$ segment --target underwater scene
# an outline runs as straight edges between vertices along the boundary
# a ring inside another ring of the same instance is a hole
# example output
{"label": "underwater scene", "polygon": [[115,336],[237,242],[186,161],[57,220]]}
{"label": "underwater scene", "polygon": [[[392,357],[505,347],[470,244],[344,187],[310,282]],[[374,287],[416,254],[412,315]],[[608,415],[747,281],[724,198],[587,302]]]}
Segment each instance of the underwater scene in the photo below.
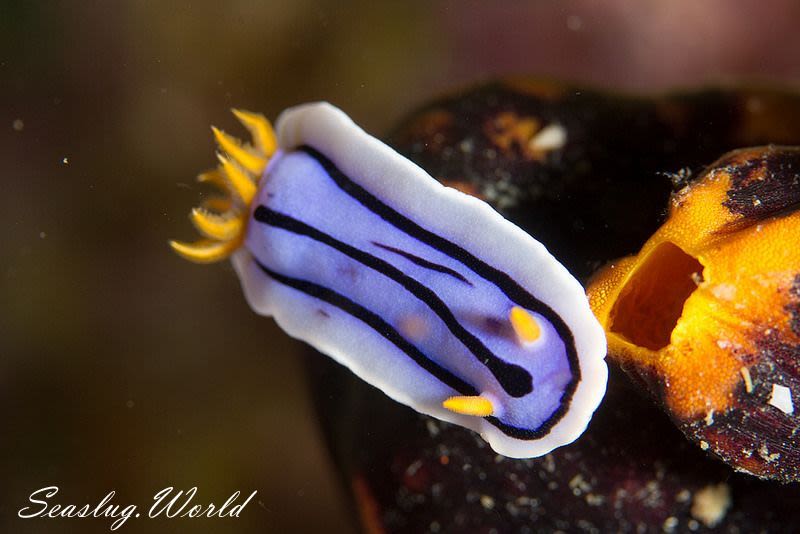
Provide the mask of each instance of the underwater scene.
{"label": "underwater scene", "polygon": [[800,532],[800,61],[799,6],[793,2],[591,1],[498,2],[459,0],[392,2],[330,1],[0,2],[0,121],[3,218],[0,335],[0,532],[90,532],[569,533]]}

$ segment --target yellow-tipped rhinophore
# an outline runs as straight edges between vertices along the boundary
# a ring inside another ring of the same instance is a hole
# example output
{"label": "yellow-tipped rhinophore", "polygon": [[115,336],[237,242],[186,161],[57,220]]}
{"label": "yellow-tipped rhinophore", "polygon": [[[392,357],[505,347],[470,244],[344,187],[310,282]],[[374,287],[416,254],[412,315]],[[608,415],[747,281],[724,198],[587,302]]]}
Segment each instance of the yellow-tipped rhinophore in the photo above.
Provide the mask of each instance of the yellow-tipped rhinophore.
{"label": "yellow-tipped rhinophore", "polygon": [[490,400],[482,396],[454,396],[447,399],[443,402],[443,407],[455,413],[474,416],[483,417],[491,416],[494,412],[494,408]]}
{"label": "yellow-tipped rhinophore", "polygon": [[235,139],[217,128],[212,126],[212,130],[216,140],[221,149],[246,170],[255,174],[260,174],[266,165],[267,160],[254,153],[254,151],[243,146]]}
{"label": "yellow-tipped rhinophore", "polygon": [[518,338],[523,343],[532,343],[539,339],[541,335],[541,330],[534,316],[532,315],[523,308],[518,306],[514,306],[509,313],[509,319]]}
{"label": "yellow-tipped rhinophore", "polygon": [[234,109],[234,114],[250,132],[255,146],[245,145],[216,128],[211,127],[222,153],[218,154],[220,165],[215,169],[200,174],[197,178],[200,183],[211,183],[226,193],[227,197],[210,197],[203,202],[201,207],[192,210],[190,218],[200,233],[208,239],[192,243],[169,241],[171,248],[182,257],[197,263],[212,263],[229,257],[243,242],[250,206],[257,192],[257,185],[276,146],[274,133],[269,123],[262,115]]}
{"label": "yellow-tipped rhinophore", "polygon": [[268,157],[271,157],[277,148],[277,142],[275,133],[269,121],[263,115],[238,109],[232,109],[233,113],[239,120],[251,133],[255,146],[264,154]]}

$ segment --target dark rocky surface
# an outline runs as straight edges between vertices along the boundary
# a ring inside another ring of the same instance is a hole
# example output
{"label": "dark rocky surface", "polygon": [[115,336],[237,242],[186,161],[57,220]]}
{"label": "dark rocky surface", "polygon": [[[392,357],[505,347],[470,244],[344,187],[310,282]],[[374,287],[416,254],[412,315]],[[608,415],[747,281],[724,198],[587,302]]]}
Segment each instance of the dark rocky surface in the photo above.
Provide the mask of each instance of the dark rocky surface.
{"label": "dark rocky surface", "polygon": [[[800,528],[800,488],[740,474],[688,441],[666,414],[611,361],[608,393],[583,437],[541,458],[516,461],[498,456],[475,433],[422,415],[396,403],[327,358],[309,351],[307,367],[322,428],[366,532],[675,532],[692,531],[747,532],[786,531]],[[649,98],[634,98],[544,82],[518,80],[479,86],[421,107],[388,136],[388,142],[440,180],[484,199],[539,240],[583,282],[606,261],[635,252],[663,220],[670,192],[729,149],[760,144],[798,144],[800,140],[800,96],[766,89],[710,90]],[[536,135],[549,126],[562,130],[563,142],[535,142]]]}

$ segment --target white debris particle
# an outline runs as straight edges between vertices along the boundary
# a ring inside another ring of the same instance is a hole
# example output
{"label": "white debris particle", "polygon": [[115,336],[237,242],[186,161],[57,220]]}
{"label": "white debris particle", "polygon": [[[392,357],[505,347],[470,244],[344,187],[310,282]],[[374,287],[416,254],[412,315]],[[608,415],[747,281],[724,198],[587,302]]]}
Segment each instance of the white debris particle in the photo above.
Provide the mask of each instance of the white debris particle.
{"label": "white debris particle", "polygon": [[42,239],[45,239],[47,235],[46,232],[42,231],[39,233],[39,237]]}
{"label": "white debris particle", "polygon": [[689,490],[685,489],[679,492],[676,496],[676,501],[679,502],[687,502],[691,497],[691,493]]}
{"label": "white debris particle", "polygon": [[68,157],[63,157],[62,162],[64,165],[68,165],[69,163]]}
{"label": "white debris particle", "polygon": [[437,424],[430,420],[426,423],[426,427],[430,436],[432,437],[436,437],[439,433],[440,432],[439,428]]}
{"label": "white debris particle", "polygon": [[747,367],[740,367],[740,373],[743,378],[745,386],[746,393],[751,393],[753,390],[753,385],[752,381],[751,376]]}
{"label": "white debris particle", "polygon": [[491,510],[495,507],[495,502],[493,498],[487,495],[481,495],[480,498],[481,505],[487,510]]}
{"label": "white debris particle", "polygon": [[714,422],[714,410],[710,410],[707,414],[705,418],[705,422],[706,426],[711,426]]}
{"label": "white debris particle", "polygon": [[583,493],[590,491],[592,489],[590,484],[585,480],[581,474],[578,474],[570,480],[568,484],[572,491],[575,496],[579,496]]}
{"label": "white debris particle", "polygon": [[528,146],[530,150],[540,152],[546,152],[563,148],[567,139],[567,131],[562,125],[555,123],[543,128],[530,139]]}
{"label": "white debris particle", "polygon": [[135,403],[132,399],[128,399],[125,404],[128,409],[132,409],[135,405]]}
{"label": "white debris particle", "polygon": [[693,517],[701,522],[707,527],[712,528],[719,524],[724,518],[727,511],[730,507],[731,501],[730,489],[726,483],[721,483],[717,485],[709,485],[701,489],[695,493],[690,512]]}
{"label": "white debris particle", "polygon": [[788,387],[777,384],[773,384],[771,397],[768,403],[777,408],[786,414],[789,415],[793,414],[794,410],[791,391]]}
{"label": "white debris particle", "polygon": [[643,497],[640,497],[642,504],[647,507],[655,508],[661,505],[662,501],[662,493],[660,489],[659,484],[656,480],[650,480],[640,494]]}
{"label": "white debris particle", "polygon": [[601,495],[594,494],[592,493],[588,493],[585,498],[586,503],[591,506],[598,506],[602,505],[605,501],[605,497]]}
{"label": "white debris particle", "polygon": [[24,128],[24,124],[23,120],[18,118],[19,119],[15,119],[12,123],[12,128],[16,131],[18,132],[23,130]]}
{"label": "white debris particle", "polygon": [[420,460],[416,460],[407,467],[405,474],[410,477],[413,477],[421,467],[423,462]]}
{"label": "white debris particle", "polygon": [[731,284],[717,284],[712,287],[711,290],[712,293],[717,299],[727,301],[733,301],[736,296],[736,287]]}
{"label": "white debris particle", "polygon": [[668,532],[669,533],[674,532],[679,523],[679,521],[675,516],[671,516],[664,520],[663,527],[664,532]]}
{"label": "white debris particle", "polygon": [[731,343],[727,340],[719,339],[716,343],[719,348],[724,350],[730,347]]}
{"label": "white debris particle", "polygon": [[710,446],[709,445],[707,441],[701,440],[699,444],[701,449],[705,451],[706,450],[708,450]]}
{"label": "white debris particle", "polygon": [[763,442],[761,446],[758,451],[760,457],[769,463],[770,463],[780,460],[780,453],[770,453],[766,442]]}
{"label": "white debris particle", "polygon": [[511,502],[507,502],[505,507],[507,512],[513,517],[517,517],[519,514],[519,509],[515,504]]}

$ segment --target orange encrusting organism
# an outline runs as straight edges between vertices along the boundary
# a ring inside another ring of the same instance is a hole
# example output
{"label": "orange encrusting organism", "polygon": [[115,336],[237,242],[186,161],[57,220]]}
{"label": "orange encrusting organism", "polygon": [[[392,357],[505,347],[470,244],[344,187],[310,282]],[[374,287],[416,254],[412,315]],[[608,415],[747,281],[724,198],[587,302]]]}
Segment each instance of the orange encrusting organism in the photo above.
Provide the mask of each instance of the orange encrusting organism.
{"label": "orange encrusting organism", "polygon": [[717,166],[700,180],[678,192],[672,199],[668,220],[645,244],[638,255],[615,262],[596,275],[587,290],[591,307],[606,331],[610,356],[623,364],[645,370],[661,384],[663,399],[674,416],[685,418],[712,417],[714,413],[728,409],[734,400],[734,391],[744,380],[753,355],[759,353],[753,341],[776,329],[800,342],[789,326],[790,317],[786,310],[793,279],[800,270],[800,213],[781,213],[753,221],[728,207],[729,192],[734,185],[731,166]]}

